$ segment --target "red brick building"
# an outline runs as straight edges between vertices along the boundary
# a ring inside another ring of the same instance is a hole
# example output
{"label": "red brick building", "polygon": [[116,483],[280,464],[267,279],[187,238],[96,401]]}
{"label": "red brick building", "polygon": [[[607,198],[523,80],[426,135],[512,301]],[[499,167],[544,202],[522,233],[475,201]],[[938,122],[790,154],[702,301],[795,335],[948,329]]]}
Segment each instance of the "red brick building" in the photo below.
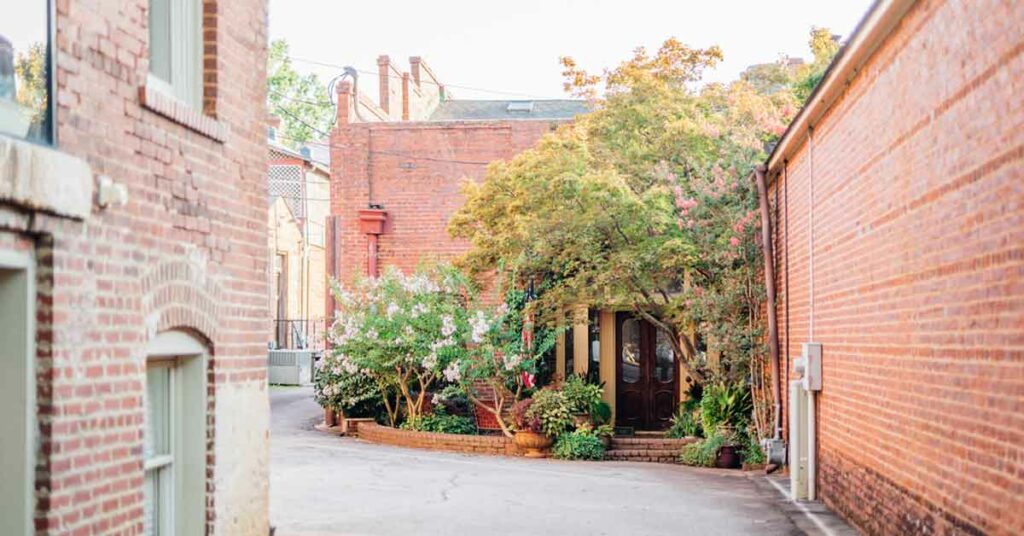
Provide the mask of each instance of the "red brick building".
{"label": "red brick building", "polygon": [[[858,29],[775,150],[768,165],[774,231],[781,351],[789,379],[798,377],[793,365],[807,342],[821,343],[820,389],[788,431],[790,451],[801,455],[790,471],[807,479],[793,488],[801,495],[819,498],[867,534],[1024,534],[1024,97],[1024,4],[1017,2],[959,2],[936,0],[879,2]],[[808,395],[798,386],[786,403],[795,407]]]}
{"label": "red brick building", "polygon": [[[0,534],[267,534],[268,407],[265,366],[268,325],[265,114],[252,111],[265,101],[266,7],[264,0],[143,0],[83,2],[32,1],[6,7],[0,21],[0,337],[0,429]],[[11,68],[15,57],[37,58],[51,76],[39,81]]]}
{"label": "red brick building", "polygon": [[508,159],[533,145],[541,136],[586,110],[584,102],[571,100],[543,100],[525,101],[452,99],[441,82],[419,57],[410,58],[410,73],[399,72],[387,56],[379,58],[379,99],[375,101],[358,92],[359,84],[346,81],[337,85],[338,111],[337,124],[331,135],[332,220],[328,226],[328,272],[345,283],[377,266],[393,265],[411,271],[421,260],[451,258],[464,251],[468,245],[450,238],[446,229],[449,218],[461,205],[460,182],[465,178],[479,181],[491,161]]}

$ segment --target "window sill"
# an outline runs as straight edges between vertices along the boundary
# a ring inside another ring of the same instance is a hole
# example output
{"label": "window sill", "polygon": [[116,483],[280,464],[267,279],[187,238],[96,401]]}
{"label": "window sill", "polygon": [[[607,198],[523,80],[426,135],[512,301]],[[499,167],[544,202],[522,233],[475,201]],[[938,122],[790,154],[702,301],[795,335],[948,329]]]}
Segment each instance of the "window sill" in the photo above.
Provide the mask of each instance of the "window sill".
{"label": "window sill", "polygon": [[91,166],[82,159],[58,150],[6,136],[0,136],[0,199],[33,210],[43,211],[71,218],[85,219],[90,215],[93,201],[94,184]]}
{"label": "window sill", "polygon": [[139,94],[140,104],[145,108],[170,120],[218,142],[225,143],[227,132],[226,125],[206,115],[202,112],[167,94],[151,84],[147,84],[139,88]]}

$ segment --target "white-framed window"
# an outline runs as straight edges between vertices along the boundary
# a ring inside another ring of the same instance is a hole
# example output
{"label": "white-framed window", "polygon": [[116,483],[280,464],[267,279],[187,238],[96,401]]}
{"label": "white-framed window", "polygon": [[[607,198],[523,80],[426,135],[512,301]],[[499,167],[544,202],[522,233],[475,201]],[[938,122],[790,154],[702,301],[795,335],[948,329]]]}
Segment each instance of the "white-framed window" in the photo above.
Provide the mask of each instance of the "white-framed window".
{"label": "white-framed window", "polygon": [[146,412],[143,446],[145,535],[202,535],[205,522],[206,424],[205,349],[200,342],[183,332],[171,331],[159,335],[147,348],[145,408]]}
{"label": "white-framed window", "polygon": [[202,108],[203,82],[202,72],[203,66],[202,0],[149,0],[149,69],[148,84],[194,108]]}
{"label": "white-framed window", "polygon": [[29,254],[0,251],[0,342],[0,407],[0,467],[0,535],[26,536],[35,533],[33,517],[35,482],[34,478],[37,434],[35,358],[35,283],[34,258]]}

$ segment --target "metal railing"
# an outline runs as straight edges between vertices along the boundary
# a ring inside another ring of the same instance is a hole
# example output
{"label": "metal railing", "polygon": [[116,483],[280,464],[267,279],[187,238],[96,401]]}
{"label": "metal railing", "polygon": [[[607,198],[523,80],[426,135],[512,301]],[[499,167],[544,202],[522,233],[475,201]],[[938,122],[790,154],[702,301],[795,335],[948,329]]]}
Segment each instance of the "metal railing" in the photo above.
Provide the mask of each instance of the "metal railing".
{"label": "metal railing", "polygon": [[325,345],[326,319],[276,319],[274,322],[273,349],[308,350],[319,351],[323,350]]}

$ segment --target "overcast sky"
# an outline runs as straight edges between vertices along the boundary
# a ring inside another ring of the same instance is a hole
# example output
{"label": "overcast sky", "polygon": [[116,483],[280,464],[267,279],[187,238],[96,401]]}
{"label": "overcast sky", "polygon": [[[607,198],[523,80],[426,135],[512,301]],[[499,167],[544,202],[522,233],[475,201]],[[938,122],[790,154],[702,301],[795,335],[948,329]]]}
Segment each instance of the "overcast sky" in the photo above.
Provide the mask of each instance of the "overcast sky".
{"label": "overcast sky", "polygon": [[[350,65],[375,73],[377,55],[386,54],[405,72],[408,57],[420,55],[444,83],[486,89],[495,93],[452,87],[456,98],[564,98],[558,57],[571,55],[586,69],[597,72],[628,57],[632,49],[641,45],[655,50],[664,39],[673,36],[693,47],[721,46],[726,60],[705,78],[716,81],[734,80],[747,65],[772,61],[782,54],[809,58],[808,35],[812,26],[822,26],[847,37],[871,4],[870,0],[661,0],[518,0],[514,3],[483,0],[402,0],[353,2],[346,0],[270,0],[270,36],[288,40],[292,57],[339,65]],[[340,70],[296,61],[299,70],[318,73],[326,81]],[[371,76],[360,80],[362,87],[375,91]]]}

